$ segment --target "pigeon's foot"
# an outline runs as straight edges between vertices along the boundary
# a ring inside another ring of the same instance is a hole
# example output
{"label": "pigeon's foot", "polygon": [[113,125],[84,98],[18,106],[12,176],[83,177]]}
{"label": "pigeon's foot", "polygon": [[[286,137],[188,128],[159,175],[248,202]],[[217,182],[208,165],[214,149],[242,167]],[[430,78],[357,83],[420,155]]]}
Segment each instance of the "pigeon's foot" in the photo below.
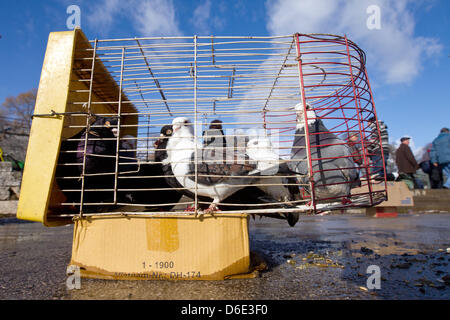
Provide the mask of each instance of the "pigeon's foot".
{"label": "pigeon's foot", "polygon": [[195,205],[190,205],[183,211],[186,212],[195,212],[196,210],[196,209]]}
{"label": "pigeon's foot", "polygon": [[206,214],[213,214],[214,212],[221,211],[215,203],[213,203],[203,212]]}
{"label": "pigeon's foot", "polygon": [[342,203],[343,205],[352,204],[352,202],[350,198],[346,197],[342,198]]}

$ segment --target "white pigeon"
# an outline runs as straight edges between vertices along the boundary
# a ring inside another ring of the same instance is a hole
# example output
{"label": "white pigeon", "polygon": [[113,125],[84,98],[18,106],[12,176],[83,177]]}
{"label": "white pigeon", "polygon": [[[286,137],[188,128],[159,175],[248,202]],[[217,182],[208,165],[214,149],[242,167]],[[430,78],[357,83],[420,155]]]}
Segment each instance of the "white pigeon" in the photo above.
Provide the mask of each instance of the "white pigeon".
{"label": "white pigeon", "polygon": [[[290,194],[287,188],[283,187],[283,178],[275,176],[279,171],[281,158],[273,150],[270,141],[267,137],[257,137],[259,138],[254,138],[249,141],[246,148],[246,154],[251,160],[256,161],[256,170],[260,171],[262,176],[273,176],[269,178],[260,178],[257,182],[260,189],[278,201],[282,201],[282,202],[291,200]],[[259,184],[269,184],[260,186]]]}
{"label": "white pigeon", "polygon": [[[296,183],[295,179],[291,178],[276,177],[276,173],[285,173],[282,175],[292,175],[289,169],[282,161],[277,153],[273,150],[272,145],[267,137],[260,137],[251,139],[247,144],[246,153],[249,158],[257,163],[257,170],[261,171],[261,176],[272,176],[269,178],[261,178],[254,184],[260,189],[275,200],[286,204],[286,207],[296,206],[290,201],[300,200],[300,193],[298,187],[292,184]],[[283,215],[288,221],[289,225],[294,226],[299,219],[299,212],[293,212],[291,213],[284,213]]]}
{"label": "white pigeon", "polygon": [[[198,195],[208,197],[213,199],[213,201],[205,213],[209,213],[218,210],[217,204],[237,191],[246,187],[258,179],[257,174],[259,174],[254,165],[247,164],[229,164],[224,161],[215,161],[218,163],[212,163],[207,159],[201,159],[202,151],[200,143],[195,140],[192,123],[186,117],[179,117],[174,119],[172,123],[173,129],[173,135],[168,139],[167,148],[167,152],[168,156],[166,160],[171,165],[173,173],[178,182],[185,188],[194,193],[196,189]],[[195,183],[195,151],[197,148],[197,188]],[[251,174],[256,176],[248,176]]]}

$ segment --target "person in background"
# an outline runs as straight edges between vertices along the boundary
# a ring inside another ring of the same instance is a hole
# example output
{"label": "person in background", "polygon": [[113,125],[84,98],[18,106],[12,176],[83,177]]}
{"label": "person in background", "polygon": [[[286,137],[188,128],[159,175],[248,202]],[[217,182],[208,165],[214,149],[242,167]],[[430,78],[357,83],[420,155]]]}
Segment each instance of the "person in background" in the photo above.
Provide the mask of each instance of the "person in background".
{"label": "person in background", "polygon": [[355,164],[359,167],[363,164],[363,159],[360,148],[361,148],[360,143],[358,138],[358,134],[353,134],[349,133],[348,138],[348,145],[350,148],[353,160]]}
{"label": "person in background", "polygon": [[448,128],[443,128],[440,132],[439,136],[433,140],[431,149],[430,154],[431,161],[434,167],[439,168],[446,177],[446,181],[443,185],[443,188],[450,189],[450,133]]}
{"label": "person in background", "polygon": [[438,189],[442,188],[443,179],[442,174],[442,172],[439,167],[434,166],[432,162],[431,163],[431,158],[430,154],[432,146],[432,143],[429,143],[426,147],[425,153],[420,161],[419,165],[423,172],[427,174],[429,178],[430,186],[431,189]]}
{"label": "person in background", "polygon": [[419,187],[416,182],[414,175],[419,166],[418,165],[416,160],[409,146],[410,141],[410,137],[402,137],[400,141],[402,142],[396,152],[396,164],[398,168],[399,174],[398,181],[402,181],[406,183],[409,189],[413,189]]}
{"label": "person in background", "polygon": [[204,159],[214,159],[220,161],[225,160],[226,144],[226,140],[225,135],[222,128],[222,121],[218,120],[213,120],[210,124],[209,129],[203,132],[203,148],[204,146],[203,155]]}
{"label": "person in background", "polygon": [[[384,156],[384,167],[387,167],[387,162],[389,158],[389,137],[387,129],[388,129],[387,125],[383,121],[379,120],[378,125],[380,132],[379,136],[375,117],[368,118],[369,127],[372,133],[371,134],[369,144],[367,150],[370,155],[370,159],[374,168],[372,174],[375,179],[384,179],[383,160],[383,154]],[[380,146],[380,137],[381,139],[381,149]]]}
{"label": "person in background", "polygon": [[[357,133],[349,133],[348,135],[348,139],[347,143],[350,149],[352,158],[357,171],[359,177],[364,176],[362,173],[363,172],[363,168],[362,166],[364,161],[361,149],[361,145],[358,137],[359,137]],[[361,184],[361,182],[359,178],[359,187]]]}
{"label": "person in background", "polygon": [[204,146],[208,146],[212,144],[216,146],[224,147],[226,146],[226,142],[224,137],[225,135],[223,131],[222,125],[222,121],[220,120],[213,120],[210,124],[209,129],[204,131],[203,134],[203,142]]}

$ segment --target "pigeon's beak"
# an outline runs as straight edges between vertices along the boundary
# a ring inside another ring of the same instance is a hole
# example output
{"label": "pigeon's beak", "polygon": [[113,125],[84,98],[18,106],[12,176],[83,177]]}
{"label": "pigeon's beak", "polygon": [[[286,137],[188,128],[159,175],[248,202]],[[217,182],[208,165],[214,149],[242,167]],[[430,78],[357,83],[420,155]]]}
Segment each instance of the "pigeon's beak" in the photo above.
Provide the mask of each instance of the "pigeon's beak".
{"label": "pigeon's beak", "polygon": [[111,129],[112,132],[115,137],[117,137],[118,133],[118,129],[116,128]]}
{"label": "pigeon's beak", "polygon": [[174,132],[178,131],[181,127],[181,125],[179,124],[174,124],[173,127],[173,132]]}
{"label": "pigeon's beak", "polygon": [[190,121],[185,118],[180,118],[182,117],[175,119],[173,124],[172,125],[172,133],[174,133],[181,129],[184,126],[186,126],[190,125]]}

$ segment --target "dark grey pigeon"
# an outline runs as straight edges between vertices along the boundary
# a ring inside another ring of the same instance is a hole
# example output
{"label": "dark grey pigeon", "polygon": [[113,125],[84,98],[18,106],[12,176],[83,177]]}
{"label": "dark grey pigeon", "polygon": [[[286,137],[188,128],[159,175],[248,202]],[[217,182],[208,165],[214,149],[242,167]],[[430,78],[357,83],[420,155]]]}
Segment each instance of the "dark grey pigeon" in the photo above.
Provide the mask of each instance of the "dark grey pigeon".
{"label": "dark grey pigeon", "polygon": [[[117,202],[121,205],[92,205],[92,203],[111,203],[114,199],[115,178],[117,135],[117,117],[96,117],[95,121],[88,130],[84,130],[61,144],[61,152],[58,162],[57,172],[58,184],[61,189],[70,189],[79,191],[66,191],[67,202],[79,202],[80,196],[81,183],[79,179],[63,179],[67,177],[81,176],[83,160],[85,163],[85,178],[83,202],[90,205],[84,208],[84,212],[100,212],[117,208],[125,204],[135,204],[143,206],[157,204],[162,206],[147,206],[146,210],[158,210],[169,211],[173,206],[166,206],[162,204],[178,202],[180,195],[169,187],[164,178],[158,178],[162,175],[161,164],[143,163],[135,159],[135,151],[126,149],[128,148],[121,143],[118,171]],[[77,163],[79,166],[64,166],[63,163]],[[86,133],[88,136],[88,142],[86,148],[86,154],[84,154]],[[88,191],[93,189],[107,189],[111,191]],[[156,189],[149,192],[148,189]]]}
{"label": "dark grey pigeon", "polygon": [[[317,119],[315,113],[309,104],[307,104],[307,114],[312,164],[313,176],[315,199],[333,201],[340,200],[344,203],[349,202],[348,198],[351,194],[351,188],[356,187],[359,183],[358,172],[352,159],[352,154],[349,146],[326,128],[321,119]],[[303,104],[299,103],[295,107],[297,114],[297,126],[295,134],[295,138],[291,152],[291,160],[299,160],[289,162],[289,168],[299,174],[298,178],[300,183],[309,185],[309,173],[306,149],[305,132],[305,124],[303,110]],[[311,192],[308,187],[307,192]]]}

